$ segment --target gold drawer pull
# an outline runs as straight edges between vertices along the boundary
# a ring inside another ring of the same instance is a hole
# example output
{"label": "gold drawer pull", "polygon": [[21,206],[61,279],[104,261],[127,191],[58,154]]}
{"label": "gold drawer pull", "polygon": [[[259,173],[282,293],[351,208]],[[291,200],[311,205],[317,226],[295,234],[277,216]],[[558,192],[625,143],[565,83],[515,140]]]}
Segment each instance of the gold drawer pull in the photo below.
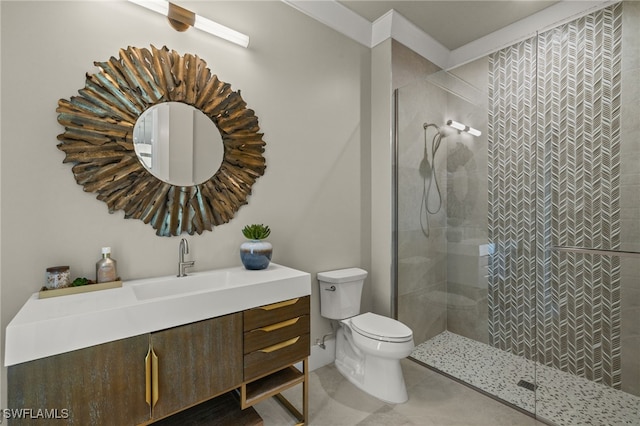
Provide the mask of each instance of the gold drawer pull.
{"label": "gold drawer pull", "polygon": [[296,304],[299,300],[299,298],[294,298],[296,299],[293,299],[276,303],[259,307],[258,309],[270,311],[271,310],[277,309],[288,306]]}
{"label": "gold drawer pull", "polygon": [[151,346],[149,346],[149,349],[145,358],[145,402],[152,408],[155,406],[159,398],[159,392],[158,379],[159,375],[158,366],[159,359]]}
{"label": "gold drawer pull", "polygon": [[156,354],[152,348],[151,352],[152,360],[152,401],[151,405],[153,409],[155,406],[159,399],[159,360]]}
{"label": "gold drawer pull", "polygon": [[301,317],[297,317],[289,320],[274,324],[253,330],[254,331],[260,331],[269,332],[290,326],[296,324],[300,318]]}
{"label": "gold drawer pull", "polygon": [[295,344],[300,338],[300,336],[291,339],[269,347],[260,350],[260,352],[265,353],[270,353],[278,350]]}
{"label": "gold drawer pull", "polygon": [[150,346],[147,355],[146,353],[145,360],[145,400],[148,405],[151,406],[151,389],[152,385],[151,376],[151,348]]}

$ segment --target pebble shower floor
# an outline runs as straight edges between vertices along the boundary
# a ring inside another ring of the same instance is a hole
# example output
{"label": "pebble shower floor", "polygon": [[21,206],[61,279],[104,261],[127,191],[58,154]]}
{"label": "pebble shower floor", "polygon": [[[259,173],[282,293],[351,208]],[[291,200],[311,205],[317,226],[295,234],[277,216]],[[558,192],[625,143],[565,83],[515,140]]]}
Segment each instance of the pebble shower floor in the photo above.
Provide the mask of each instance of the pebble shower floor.
{"label": "pebble shower floor", "polygon": [[[411,357],[433,368],[458,379],[478,389],[536,415],[539,419],[561,426],[586,425],[602,426],[607,425],[640,425],[640,398],[624,392],[548,367],[544,366],[476,341],[446,331],[415,347]],[[522,380],[537,385],[535,392],[517,384]]]}

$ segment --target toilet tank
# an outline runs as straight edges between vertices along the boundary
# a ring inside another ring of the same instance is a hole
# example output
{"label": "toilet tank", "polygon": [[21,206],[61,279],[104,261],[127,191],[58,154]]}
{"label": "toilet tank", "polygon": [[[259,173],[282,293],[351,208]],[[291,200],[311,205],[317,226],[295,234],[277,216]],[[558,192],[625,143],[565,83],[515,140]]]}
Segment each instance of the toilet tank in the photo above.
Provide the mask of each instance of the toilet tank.
{"label": "toilet tank", "polygon": [[330,319],[335,319],[339,320],[349,318],[359,314],[360,312],[361,295],[364,281],[367,275],[367,271],[357,268],[343,269],[318,273],[317,277],[320,287],[321,316]]}

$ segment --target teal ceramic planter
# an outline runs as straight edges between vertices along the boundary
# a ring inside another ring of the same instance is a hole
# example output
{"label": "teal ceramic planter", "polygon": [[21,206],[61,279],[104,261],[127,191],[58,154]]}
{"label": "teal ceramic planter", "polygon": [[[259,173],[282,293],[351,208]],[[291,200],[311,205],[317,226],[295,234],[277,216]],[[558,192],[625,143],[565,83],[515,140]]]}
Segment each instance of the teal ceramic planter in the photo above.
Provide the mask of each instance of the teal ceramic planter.
{"label": "teal ceramic planter", "polygon": [[267,268],[272,258],[272,244],[266,241],[260,240],[250,240],[241,244],[240,249],[240,254],[241,260],[245,268],[249,270],[259,270]]}

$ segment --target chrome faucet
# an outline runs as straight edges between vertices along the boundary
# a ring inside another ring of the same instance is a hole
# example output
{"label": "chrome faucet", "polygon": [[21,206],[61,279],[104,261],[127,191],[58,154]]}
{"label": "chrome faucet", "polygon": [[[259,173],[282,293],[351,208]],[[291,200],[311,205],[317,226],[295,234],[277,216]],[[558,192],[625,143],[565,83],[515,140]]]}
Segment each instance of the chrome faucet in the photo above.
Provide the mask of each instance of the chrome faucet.
{"label": "chrome faucet", "polygon": [[189,253],[189,246],[187,240],[183,238],[180,242],[179,247],[179,254],[178,277],[182,277],[186,276],[185,268],[194,266],[195,261],[184,261],[184,255]]}

